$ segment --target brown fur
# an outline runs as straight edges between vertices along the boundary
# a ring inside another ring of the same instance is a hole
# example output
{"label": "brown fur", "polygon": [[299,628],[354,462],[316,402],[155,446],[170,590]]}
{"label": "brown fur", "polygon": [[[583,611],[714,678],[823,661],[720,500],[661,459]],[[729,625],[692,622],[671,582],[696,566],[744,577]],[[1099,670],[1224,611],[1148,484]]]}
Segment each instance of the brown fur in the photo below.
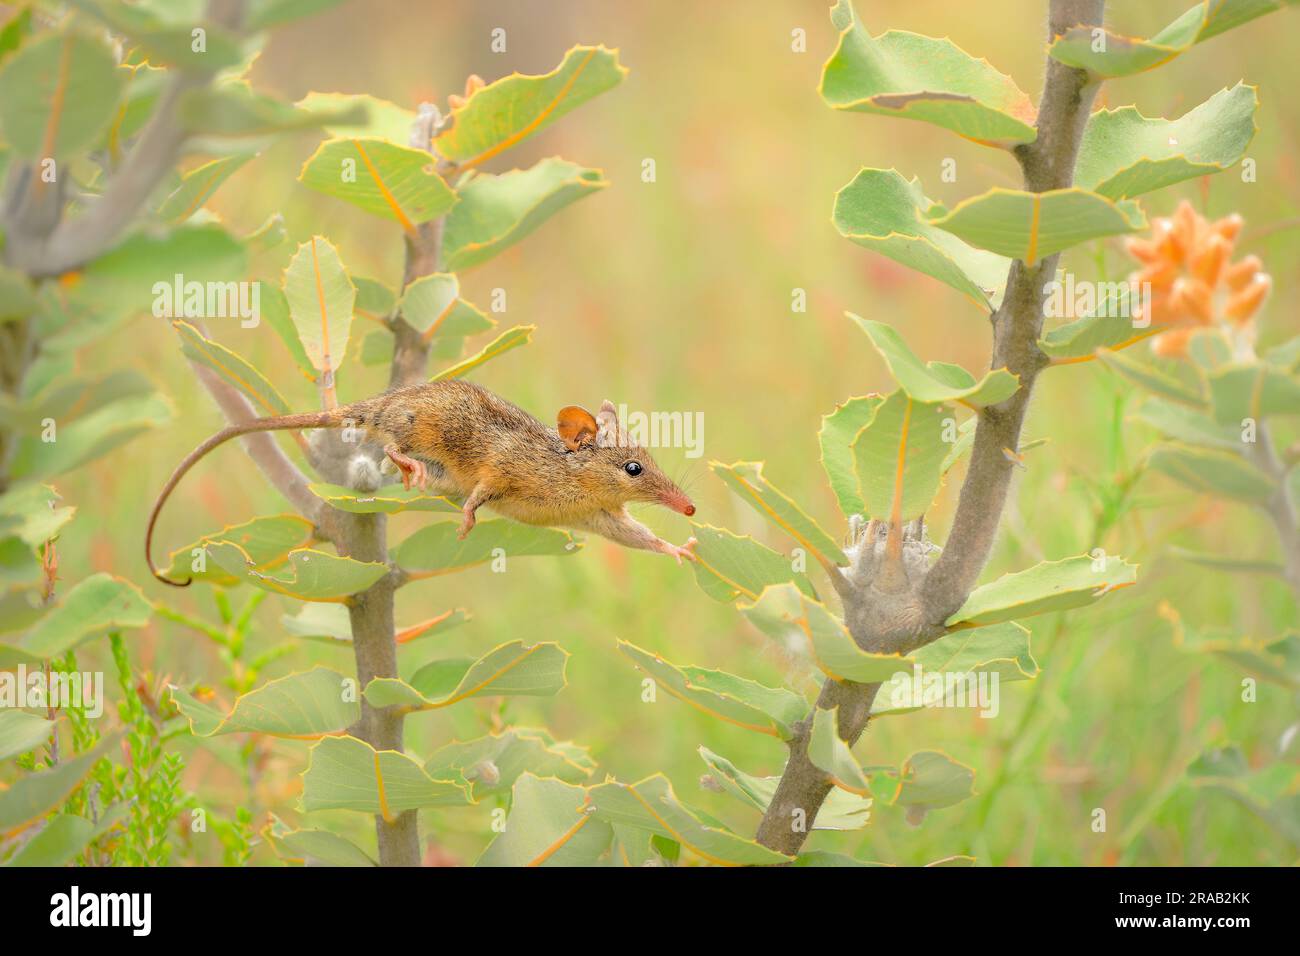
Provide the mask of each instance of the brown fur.
{"label": "brown fur", "polygon": [[[471,382],[448,380],[405,387],[323,413],[267,418],[226,429],[204,442],[178,466],[156,501],[146,535],[146,557],[159,580],[167,581],[152,564],[150,549],[153,528],[167,496],[193,464],[222,442],[249,432],[298,428],[354,426],[384,446],[395,462],[403,456],[426,464],[431,493],[469,497],[461,536],[473,528],[475,507],[483,506],[525,524],[584,528],[626,545],[690,558],[689,549],[668,545],[625,513],[628,502],[655,502],[690,515],[695,509],[685,494],[665,475],[645,449],[628,444],[608,402],[602,407],[600,436],[571,449],[557,432],[514,404]],[[635,478],[623,468],[629,460],[638,462],[643,470]]]}

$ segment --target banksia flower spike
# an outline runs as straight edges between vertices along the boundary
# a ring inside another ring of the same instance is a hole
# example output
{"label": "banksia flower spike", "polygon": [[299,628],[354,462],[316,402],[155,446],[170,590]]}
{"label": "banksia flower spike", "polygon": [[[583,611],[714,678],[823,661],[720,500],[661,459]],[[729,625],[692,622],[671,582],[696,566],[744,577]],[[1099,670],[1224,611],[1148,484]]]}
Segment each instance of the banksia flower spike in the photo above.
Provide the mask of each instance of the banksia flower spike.
{"label": "banksia flower spike", "polygon": [[1234,354],[1243,357],[1253,354],[1254,319],[1271,287],[1271,279],[1262,270],[1262,262],[1253,254],[1233,263],[1235,245],[1244,222],[1236,213],[1212,222],[1196,212],[1190,203],[1183,201],[1171,217],[1156,220],[1151,238],[1129,238],[1126,249],[1143,267],[1131,277],[1137,288],[1149,291],[1149,298],[1143,306],[1153,327],[1169,328],[1152,339],[1153,352],[1164,357],[1186,358],[1190,338],[1200,330],[1215,329],[1231,344]]}

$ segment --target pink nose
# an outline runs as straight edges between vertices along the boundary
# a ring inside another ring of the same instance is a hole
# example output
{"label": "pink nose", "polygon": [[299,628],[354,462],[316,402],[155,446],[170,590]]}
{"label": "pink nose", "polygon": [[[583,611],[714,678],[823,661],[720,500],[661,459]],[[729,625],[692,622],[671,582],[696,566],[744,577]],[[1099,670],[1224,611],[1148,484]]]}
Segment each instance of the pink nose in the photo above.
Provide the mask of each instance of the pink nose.
{"label": "pink nose", "polygon": [[689,504],[685,506],[682,512],[685,516],[689,517],[694,515],[696,510],[694,504]]}

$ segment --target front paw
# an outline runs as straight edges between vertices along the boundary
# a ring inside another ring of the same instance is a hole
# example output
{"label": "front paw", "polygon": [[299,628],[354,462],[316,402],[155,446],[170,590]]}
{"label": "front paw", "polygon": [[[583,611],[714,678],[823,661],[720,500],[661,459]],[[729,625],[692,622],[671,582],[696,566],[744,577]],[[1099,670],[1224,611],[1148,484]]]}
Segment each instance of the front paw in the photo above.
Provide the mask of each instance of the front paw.
{"label": "front paw", "polygon": [[680,566],[684,559],[694,562],[698,561],[698,557],[694,554],[694,549],[698,542],[696,538],[691,537],[683,546],[676,546],[665,543],[665,553],[674,557]]}
{"label": "front paw", "polygon": [[464,518],[459,527],[457,535],[458,540],[464,540],[476,524],[475,519],[472,515]]}

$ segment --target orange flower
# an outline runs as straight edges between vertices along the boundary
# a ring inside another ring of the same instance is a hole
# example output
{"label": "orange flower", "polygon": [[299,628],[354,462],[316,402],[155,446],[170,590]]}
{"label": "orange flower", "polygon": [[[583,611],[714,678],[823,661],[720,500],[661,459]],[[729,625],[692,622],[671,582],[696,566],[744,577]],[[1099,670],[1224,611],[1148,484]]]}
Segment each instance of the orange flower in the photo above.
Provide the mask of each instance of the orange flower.
{"label": "orange flower", "polygon": [[1151,238],[1134,238],[1127,240],[1127,250],[1143,267],[1130,278],[1139,288],[1149,289],[1148,316],[1153,327],[1172,327],[1151,340],[1154,353],[1164,357],[1186,357],[1189,339],[1201,329],[1217,329],[1238,352],[1253,346],[1255,316],[1271,288],[1271,278],[1262,272],[1262,263],[1254,255],[1230,262],[1244,221],[1236,213],[1213,222],[1198,214],[1187,200],[1182,202],[1171,217],[1156,220]]}

